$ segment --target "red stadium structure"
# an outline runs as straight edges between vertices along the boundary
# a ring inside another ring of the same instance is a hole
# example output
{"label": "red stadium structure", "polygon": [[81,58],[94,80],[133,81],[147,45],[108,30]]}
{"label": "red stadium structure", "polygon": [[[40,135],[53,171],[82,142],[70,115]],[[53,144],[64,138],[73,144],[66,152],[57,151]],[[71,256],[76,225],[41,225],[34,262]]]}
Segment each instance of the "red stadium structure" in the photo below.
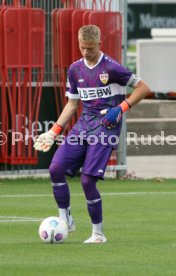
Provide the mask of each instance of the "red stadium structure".
{"label": "red stadium structure", "polygon": [[[0,162],[10,164],[36,164],[38,161],[36,153],[33,148],[33,138],[37,133],[37,125],[42,87],[44,72],[44,42],[45,24],[44,13],[42,9],[33,9],[31,6],[31,1],[27,0],[25,6],[21,6],[18,0],[13,1],[14,6],[5,6],[5,1],[4,1],[0,11],[0,53],[1,93],[1,121],[2,123],[1,130],[4,136],[7,141],[1,149],[0,156]],[[35,88],[32,87],[32,83],[35,79],[36,84]]]}

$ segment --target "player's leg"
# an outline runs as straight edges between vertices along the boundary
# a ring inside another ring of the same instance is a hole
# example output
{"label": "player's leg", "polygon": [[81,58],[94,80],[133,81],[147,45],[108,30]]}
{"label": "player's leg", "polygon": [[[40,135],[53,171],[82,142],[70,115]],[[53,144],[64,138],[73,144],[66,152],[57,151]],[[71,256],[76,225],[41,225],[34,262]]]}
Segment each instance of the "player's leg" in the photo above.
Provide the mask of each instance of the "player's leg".
{"label": "player's leg", "polygon": [[82,185],[87,201],[87,206],[88,212],[90,216],[92,224],[92,234],[91,238],[85,241],[85,243],[99,243],[106,242],[106,239],[103,233],[102,224],[102,201],[101,196],[98,190],[96,185],[98,180],[98,178],[94,176],[90,176],[88,175],[82,174],[81,179]]}
{"label": "player's leg", "polygon": [[58,205],[59,215],[62,218],[67,222],[69,230],[69,232],[75,231],[75,227],[74,222],[71,214],[70,207],[70,193],[69,186],[66,179],[66,174],[68,174],[74,176],[77,171],[80,167],[81,166],[84,159],[84,155],[85,150],[83,145],[80,147],[79,145],[75,145],[69,144],[65,139],[65,143],[60,146],[56,152],[53,158],[49,169],[50,175],[53,191],[54,197],[57,204]]}
{"label": "player's leg", "polygon": [[99,144],[97,145],[92,145],[88,146],[86,157],[82,172],[82,177],[81,177],[83,189],[87,200],[87,206],[88,212],[90,216],[92,224],[92,234],[90,238],[83,243],[102,243],[107,241],[105,236],[103,232],[103,228],[102,201],[100,193],[97,188],[97,182],[99,178],[103,180],[103,178],[107,163],[110,157],[112,152],[112,148]]}
{"label": "player's leg", "polygon": [[74,222],[72,216],[71,217],[70,204],[70,193],[69,186],[66,179],[65,174],[65,167],[60,163],[52,162],[49,169],[51,180],[53,192],[54,197],[57,204],[58,205],[59,215],[62,219],[67,222],[68,226],[70,232],[75,230]]}

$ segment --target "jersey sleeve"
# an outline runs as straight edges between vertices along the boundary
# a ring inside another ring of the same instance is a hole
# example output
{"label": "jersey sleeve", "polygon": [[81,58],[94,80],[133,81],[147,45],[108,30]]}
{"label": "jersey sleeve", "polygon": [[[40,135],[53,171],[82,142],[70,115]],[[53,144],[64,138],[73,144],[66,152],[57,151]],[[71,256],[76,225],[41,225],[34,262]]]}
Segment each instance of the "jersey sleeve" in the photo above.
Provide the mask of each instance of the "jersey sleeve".
{"label": "jersey sleeve", "polygon": [[78,99],[80,98],[77,88],[77,84],[75,79],[74,78],[74,72],[71,66],[68,71],[67,77],[66,92],[66,96],[71,99]]}
{"label": "jersey sleeve", "polygon": [[119,64],[116,64],[115,68],[114,66],[115,71],[115,75],[118,81],[118,83],[122,86],[127,86],[132,87],[134,88],[136,84],[140,81],[140,77],[137,76],[133,73],[123,66]]}
{"label": "jersey sleeve", "polygon": [[141,79],[141,78],[134,74],[132,74],[128,81],[126,85],[130,87],[134,88]]}

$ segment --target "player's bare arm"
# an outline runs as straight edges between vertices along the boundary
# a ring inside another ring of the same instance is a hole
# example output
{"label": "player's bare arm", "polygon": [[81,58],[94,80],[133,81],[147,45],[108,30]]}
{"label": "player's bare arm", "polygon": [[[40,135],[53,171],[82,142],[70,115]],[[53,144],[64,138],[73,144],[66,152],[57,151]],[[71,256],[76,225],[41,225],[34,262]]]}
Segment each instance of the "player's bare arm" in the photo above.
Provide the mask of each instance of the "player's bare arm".
{"label": "player's bare arm", "polygon": [[62,112],[60,116],[57,121],[48,132],[41,134],[36,140],[34,146],[35,150],[46,152],[49,151],[53,144],[57,136],[61,134],[64,128],[71,118],[75,113],[78,107],[79,100],[77,99],[69,99]]}
{"label": "player's bare arm", "polygon": [[144,98],[149,95],[151,91],[150,90],[150,89],[146,83],[142,80],[140,80],[135,86],[133,91],[130,96],[126,101],[128,102],[131,107],[138,103],[139,102]]}
{"label": "player's bare arm", "polygon": [[79,100],[77,99],[68,99],[68,101],[63,110],[56,123],[64,128],[69,121],[76,112],[78,108]]}

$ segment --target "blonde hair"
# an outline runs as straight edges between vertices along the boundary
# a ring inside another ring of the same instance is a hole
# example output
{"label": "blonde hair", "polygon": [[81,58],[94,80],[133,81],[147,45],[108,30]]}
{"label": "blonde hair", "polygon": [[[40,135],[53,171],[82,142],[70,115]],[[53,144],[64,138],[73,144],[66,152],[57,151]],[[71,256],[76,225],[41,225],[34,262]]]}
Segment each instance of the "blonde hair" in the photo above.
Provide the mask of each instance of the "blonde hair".
{"label": "blonde hair", "polygon": [[78,32],[78,39],[80,39],[86,41],[93,41],[100,42],[101,33],[100,28],[94,25],[86,25],[82,27],[81,27]]}

